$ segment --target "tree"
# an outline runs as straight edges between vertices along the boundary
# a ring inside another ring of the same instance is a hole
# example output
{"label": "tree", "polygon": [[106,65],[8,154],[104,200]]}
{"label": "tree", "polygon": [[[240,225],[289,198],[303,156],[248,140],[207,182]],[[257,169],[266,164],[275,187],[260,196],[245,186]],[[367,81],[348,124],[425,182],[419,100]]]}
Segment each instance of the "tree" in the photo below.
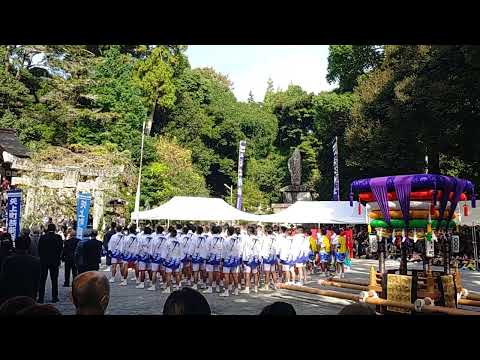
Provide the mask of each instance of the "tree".
{"label": "tree", "polygon": [[206,187],[205,180],[201,174],[193,168],[191,161],[191,151],[183,148],[175,141],[170,140],[160,136],[155,142],[156,156],[155,161],[151,162],[145,169],[142,176],[142,191],[141,204],[148,202],[151,206],[157,206],[175,196],[208,196],[209,193]]}
{"label": "tree", "polygon": [[376,68],[381,64],[383,57],[382,47],[373,45],[330,45],[329,50],[327,74],[327,79],[328,83],[339,82],[339,92],[351,92],[357,84],[358,77]]}

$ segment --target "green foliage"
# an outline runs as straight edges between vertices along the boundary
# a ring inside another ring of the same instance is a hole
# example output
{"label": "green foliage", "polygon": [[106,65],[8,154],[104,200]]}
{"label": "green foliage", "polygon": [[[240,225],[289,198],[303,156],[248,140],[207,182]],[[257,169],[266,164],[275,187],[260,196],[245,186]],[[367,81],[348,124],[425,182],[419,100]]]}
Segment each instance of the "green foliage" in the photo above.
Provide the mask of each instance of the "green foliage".
{"label": "green foliage", "polygon": [[357,84],[358,78],[362,75],[375,68],[381,64],[383,58],[382,47],[371,45],[329,45],[329,51],[327,77],[328,83],[338,82],[340,92],[345,92],[352,91]]}
{"label": "green foliage", "polygon": [[152,207],[157,206],[167,201],[174,196],[208,196],[208,191],[206,187],[205,180],[199,172],[193,168],[191,161],[191,152],[181,147],[174,141],[161,137],[156,140],[156,155],[155,160],[148,165],[144,170],[142,176],[142,191],[141,204],[149,203]]}

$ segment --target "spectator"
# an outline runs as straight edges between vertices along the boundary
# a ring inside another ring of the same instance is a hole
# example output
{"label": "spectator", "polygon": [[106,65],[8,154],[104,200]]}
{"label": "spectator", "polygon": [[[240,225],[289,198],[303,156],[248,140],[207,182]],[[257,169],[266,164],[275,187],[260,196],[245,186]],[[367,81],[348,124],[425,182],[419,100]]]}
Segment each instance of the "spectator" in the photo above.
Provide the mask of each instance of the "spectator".
{"label": "spectator", "polygon": [[107,277],[102,273],[95,271],[88,271],[77,276],[74,280],[72,286],[72,300],[76,308],[77,315],[104,315],[104,314],[109,302],[110,286]]}
{"label": "spectator", "polygon": [[14,247],[13,246],[13,242],[10,233],[6,232],[2,232],[0,235],[0,269],[2,265],[5,258],[13,254]]}
{"label": "spectator", "polygon": [[36,299],[39,287],[41,267],[39,259],[29,255],[14,255],[5,259],[0,276],[0,299],[7,299],[18,296],[27,296]]}
{"label": "spectator", "polygon": [[45,287],[48,274],[49,272],[52,286],[52,302],[58,302],[58,279],[59,269],[63,247],[63,242],[61,238],[58,234],[54,234],[56,229],[54,224],[50,223],[47,227],[47,233],[39,238],[39,252],[41,267],[41,273],[39,294],[38,303],[44,303]]}
{"label": "spectator", "polygon": [[75,252],[75,257],[77,264],[78,273],[81,273],[89,271],[98,271],[101,262],[102,248],[102,241],[97,240],[98,232],[95,230],[91,230],[90,232],[87,230],[84,235],[86,240],[78,242]]}
{"label": "spectator", "polygon": [[18,312],[17,311],[17,315],[26,316],[55,316],[62,315],[53,305],[47,304],[35,304],[33,305],[28,307]]}
{"label": "spectator", "polygon": [[30,235],[30,231],[28,228],[24,228],[26,229],[23,229],[20,235],[16,240],[15,238],[15,251],[17,254],[21,254],[25,255],[30,253],[31,241]]}
{"label": "spectator", "polygon": [[38,250],[38,245],[41,234],[41,231],[39,226],[38,225],[34,225],[31,229],[30,238],[31,240],[29,252],[30,254],[31,255],[35,257],[39,257]]}
{"label": "spectator", "polygon": [[375,311],[368,305],[363,303],[355,303],[345,306],[339,313],[339,315],[376,315]]}
{"label": "spectator", "polygon": [[16,315],[20,311],[30,306],[35,305],[35,301],[31,297],[25,296],[17,296],[7,300],[0,305],[0,316],[9,316]]}
{"label": "spectator", "polygon": [[211,310],[209,305],[207,301],[204,296],[197,291],[188,287],[177,290],[170,294],[166,301],[164,305],[163,312],[164,315],[211,315]]}
{"label": "spectator", "polygon": [[68,232],[67,239],[64,241],[63,246],[62,261],[64,261],[65,267],[64,274],[65,278],[63,286],[68,288],[70,285],[70,274],[72,274],[72,280],[77,276],[77,269],[74,260],[74,256],[75,250],[79,240],[76,236],[75,231],[71,230]]}
{"label": "spectator", "polygon": [[265,307],[264,307],[260,314],[260,315],[273,316],[287,316],[296,315],[296,311],[292,305],[285,302],[278,301]]}
{"label": "spectator", "polygon": [[114,222],[112,222],[111,225],[110,229],[107,231],[104,237],[103,244],[104,251],[107,252],[106,259],[106,264],[107,266],[111,266],[111,258],[108,253],[108,244],[110,240],[110,239],[116,232],[116,228],[117,224]]}

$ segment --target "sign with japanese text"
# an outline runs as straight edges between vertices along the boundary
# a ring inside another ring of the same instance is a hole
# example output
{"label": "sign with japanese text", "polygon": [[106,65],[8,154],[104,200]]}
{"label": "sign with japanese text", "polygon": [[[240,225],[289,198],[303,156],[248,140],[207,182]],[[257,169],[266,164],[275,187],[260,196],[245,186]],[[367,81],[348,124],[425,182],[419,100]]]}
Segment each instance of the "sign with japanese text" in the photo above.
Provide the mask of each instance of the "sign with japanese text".
{"label": "sign with japanese text", "polygon": [[88,217],[91,199],[90,193],[86,192],[79,192],[77,200],[77,231],[76,235],[79,240],[83,240],[83,231],[87,228],[88,222]]}
{"label": "sign with japanese text", "polygon": [[6,223],[8,233],[11,235],[13,242],[20,234],[21,206],[22,193],[21,190],[11,190],[7,192],[7,225]]}

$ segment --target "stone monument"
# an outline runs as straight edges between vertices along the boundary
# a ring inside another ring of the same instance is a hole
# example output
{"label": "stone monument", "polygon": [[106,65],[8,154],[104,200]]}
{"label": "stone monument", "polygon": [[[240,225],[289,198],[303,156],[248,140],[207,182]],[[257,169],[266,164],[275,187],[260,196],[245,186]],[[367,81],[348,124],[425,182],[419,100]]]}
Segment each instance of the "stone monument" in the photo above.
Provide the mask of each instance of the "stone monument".
{"label": "stone monument", "polygon": [[276,212],[280,211],[299,200],[306,201],[312,201],[312,193],[306,186],[301,184],[302,172],[302,161],[300,149],[296,148],[291,156],[288,160],[288,167],[291,179],[291,185],[286,186],[281,189],[283,204],[272,204],[275,213]]}

